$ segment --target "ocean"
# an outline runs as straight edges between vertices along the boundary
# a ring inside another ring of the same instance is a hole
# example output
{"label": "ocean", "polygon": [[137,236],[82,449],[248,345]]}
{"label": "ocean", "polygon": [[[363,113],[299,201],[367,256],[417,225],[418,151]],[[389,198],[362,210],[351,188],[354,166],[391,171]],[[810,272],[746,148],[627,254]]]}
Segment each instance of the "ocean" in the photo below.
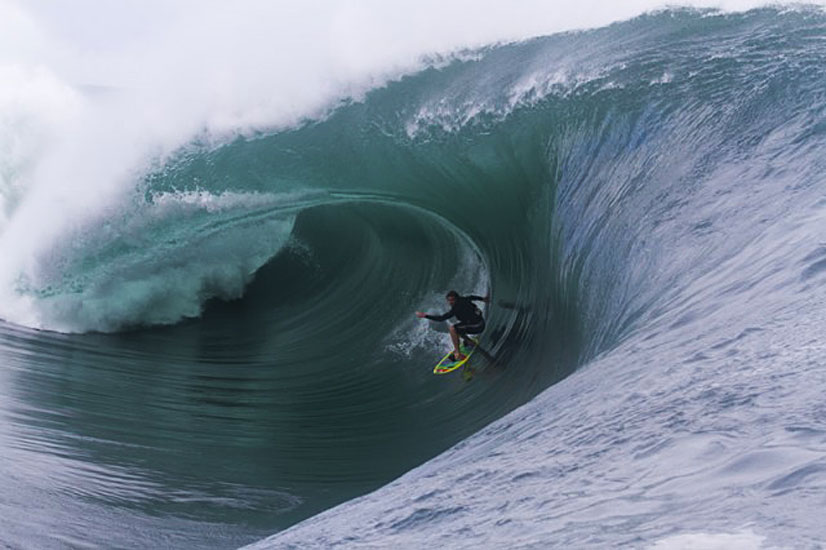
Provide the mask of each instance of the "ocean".
{"label": "ocean", "polygon": [[[329,95],[276,119],[228,111],[204,124],[180,124],[162,136],[145,133],[162,115],[115,86],[71,86],[49,71],[0,67],[12,90],[0,95],[0,542],[11,548],[463,548],[816,549],[826,544],[822,515],[826,500],[826,346],[821,340],[826,314],[826,16],[819,7],[795,6],[732,12],[687,8],[663,9],[595,28],[505,41],[429,55],[339,96]],[[449,347],[445,329],[415,318],[417,309],[441,313],[447,290],[491,296],[482,348],[464,372],[434,377],[431,369]],[[83,140],[60,132],[83,127]],[[126,104],[141,115],[121,117]]]}

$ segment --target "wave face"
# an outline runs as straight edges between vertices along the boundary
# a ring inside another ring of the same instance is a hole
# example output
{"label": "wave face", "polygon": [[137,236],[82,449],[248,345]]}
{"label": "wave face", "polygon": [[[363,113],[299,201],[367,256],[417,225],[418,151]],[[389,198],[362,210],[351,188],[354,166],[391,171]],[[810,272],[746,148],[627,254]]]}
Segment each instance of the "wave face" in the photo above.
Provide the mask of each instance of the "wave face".
{"label": "wave face", "polygon": [[[205,138],[162,158],[132,189],[108,196],[104,207],[45,233],[49,246],[9,259],[0,271],[4,299],[0,351],[5,362],[2,413],[3,529],[12,545],[47,547],[85,542],[115,546],[225,546],[252,542],[342,502],[397,481],[258,543],[260,548],[352,546],[683,547],[687,544],[814,544],[826,535],[815,516],[822,503],[826,465],[822,328],[826,255],[822,181],[826,96],[826,17],[815,9],[765,9],[739,14],[686,10],[662,11],[593,31],[564,34],[472,51],[386,85],[298,128],[247,135],[219,145]],[[492,296],[482,356],[464,376],[433,377],[429,368],[445,349],[445,335],[412,317],[416,309],[442,310],[447,289]],[[28,167],[14,163],[3,176],[3,250],[25,250],[16,216],[38,217],[26,208],[26,192],[10,183]],[[117,528],[103,534],[91,527],[103,518]],[[44,529],[29,530],[34,502]]]}

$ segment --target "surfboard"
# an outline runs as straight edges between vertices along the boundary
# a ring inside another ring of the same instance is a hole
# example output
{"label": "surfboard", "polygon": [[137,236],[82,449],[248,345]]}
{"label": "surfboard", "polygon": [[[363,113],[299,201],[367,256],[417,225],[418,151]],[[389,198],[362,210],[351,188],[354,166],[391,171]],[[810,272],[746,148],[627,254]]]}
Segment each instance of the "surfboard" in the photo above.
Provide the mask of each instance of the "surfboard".
{"label": "surfboard", "polygon": [[463,341],[460,345],[460,350],[465,356],[465,358],[459,361],[453,361],[452,356],[452,351],[446,354],[436,366],[433,371],[434,374],[446,374],[452,372],[466,364],[475,350],[478,346],[478,340],[472,339],[473,345],[468,348]]}

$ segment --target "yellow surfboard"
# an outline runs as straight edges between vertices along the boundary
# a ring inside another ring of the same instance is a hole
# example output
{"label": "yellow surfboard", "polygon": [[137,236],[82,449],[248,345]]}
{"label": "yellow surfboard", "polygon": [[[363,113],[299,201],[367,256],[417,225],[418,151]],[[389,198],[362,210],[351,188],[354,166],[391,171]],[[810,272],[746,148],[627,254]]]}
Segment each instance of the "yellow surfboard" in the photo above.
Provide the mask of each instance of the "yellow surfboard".
{"label": "yellow surfboard", "polygon": [[452,356],[452,351],[446,354],[436,366],[433,371],[434,374],[447,374],[465,365],[475,350],[478,346],[478,340],[472,339],[474,343],[470,348],[466,348],[463,341],[460,345],[460,350],[465,356],[465,358],[459,361],[453,361]]}

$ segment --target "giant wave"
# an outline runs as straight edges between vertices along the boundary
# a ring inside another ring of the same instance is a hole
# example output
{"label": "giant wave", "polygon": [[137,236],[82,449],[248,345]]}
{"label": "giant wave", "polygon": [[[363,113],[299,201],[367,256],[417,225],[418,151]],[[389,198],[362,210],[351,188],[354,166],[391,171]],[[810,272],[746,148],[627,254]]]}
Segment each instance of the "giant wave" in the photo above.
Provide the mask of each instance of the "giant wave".
{"label": "giant wave", "polygon": [[[823,314],[823,131],[826,19],[818,8],[727,13],[671,9],[587,32],[568,33],[462,52],[338,106],[314,121],[214,140],[209,136],[157,153],[151,168],[118,176],[135,186],[83,190],[103,197],[91,215],[64,189],[74,219],[26,235],[50,186],[32,191],[13,186],[31,167],[19,162],[5,171],[3,247],[9,252],[1,272],[4,324],[0,349],[7,361],[9,433],[3,468],[14,474],[5,522],[11,543],[49,545],[54,541],[21,530],[27,497],[47,507],[64,542],[87,539],[126,546],[168,538],[179,544],[242,544],[380,486],[458,443],[389,485],[259,543],[260,547],[366,546],[679,547],[683,543],[815,546],[824,534],[815,517],[824,489],[823,347],[818,340]],[[412,317],[414,309],[441,307],[444,289],[493,294],[485,343],[491,355],[469,381],[432,379],[426,366],[444,345],[443,337]],[[78,501],[85,516],[113,518],[123,533],[84,535],[74,520]],[[86,107],[46,75],[12,75],[58,92],[61,117]],[[37,455],[60,482],[47,482],[15,464]]]}

